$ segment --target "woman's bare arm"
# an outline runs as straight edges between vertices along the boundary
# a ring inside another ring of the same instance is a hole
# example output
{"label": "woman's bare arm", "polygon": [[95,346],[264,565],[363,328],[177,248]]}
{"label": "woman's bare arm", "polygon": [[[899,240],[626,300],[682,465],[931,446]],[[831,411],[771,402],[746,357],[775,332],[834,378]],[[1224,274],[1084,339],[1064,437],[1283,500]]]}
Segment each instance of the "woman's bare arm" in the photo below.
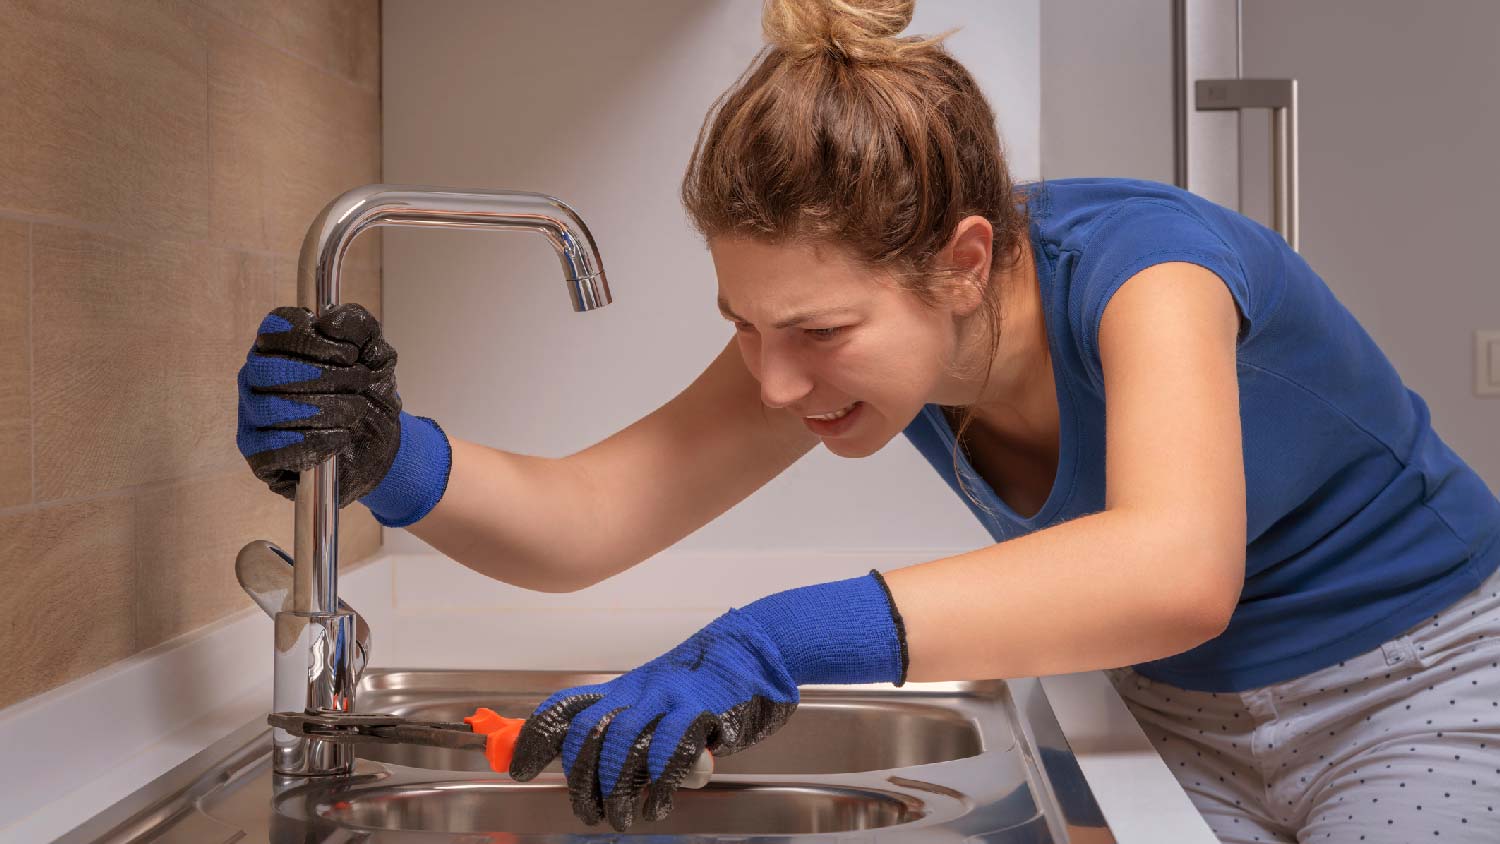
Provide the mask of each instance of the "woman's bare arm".
{"label": "woman's bare arm", "polygon": [[768,409],[761,401],[758,384],[745,367],[733,339],[697,379],[667,404],[603,441],[562,459],[516,454],[452,438],[453,462],[447,490],[435,509],[407,530],[456,561],[491,577],[529,589],[553,592],[576,591],[627,569],[688,535],[760,488],[810,450],[819,441],[789,411]]}
{"label": "woman's bare arm", "polygon": [[1181,653],[1219,634],[1227,624],[1243,584],[1246,534],[1245,490],[1236,368],[1237,309],[1224,284],[1206,268],[1175,262],[1153,266],[1128,280],[1106,306],[1100,337],[1107,410],[1107,496],[1103,511],[975,551],[890,572],[885,576],[906,626],[912,680],[949,680],[1038,676],[1128,665]]}

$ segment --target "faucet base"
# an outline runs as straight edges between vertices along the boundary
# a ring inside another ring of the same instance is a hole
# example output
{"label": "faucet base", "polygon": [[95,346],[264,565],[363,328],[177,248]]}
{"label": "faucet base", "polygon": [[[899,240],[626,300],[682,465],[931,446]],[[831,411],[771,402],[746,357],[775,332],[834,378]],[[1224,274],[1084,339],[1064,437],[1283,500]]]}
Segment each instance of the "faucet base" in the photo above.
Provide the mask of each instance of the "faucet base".
{"label": "faucet base", "polygon": [[[275,652],[274,669],[273,712],[304,711],[310,713],[347,713],[353,711],[355,680],[353,666],[356,647],[355,614],[349,611],[330,613],[305,613],[288,611],[276,614],[276,629],[295,631],[290,641],[278,642]],[[273,769],[276,774],[300,776],[346,775],[354,769],[354,750],[350,745],[297,737],[277,727],[273,732]]]}

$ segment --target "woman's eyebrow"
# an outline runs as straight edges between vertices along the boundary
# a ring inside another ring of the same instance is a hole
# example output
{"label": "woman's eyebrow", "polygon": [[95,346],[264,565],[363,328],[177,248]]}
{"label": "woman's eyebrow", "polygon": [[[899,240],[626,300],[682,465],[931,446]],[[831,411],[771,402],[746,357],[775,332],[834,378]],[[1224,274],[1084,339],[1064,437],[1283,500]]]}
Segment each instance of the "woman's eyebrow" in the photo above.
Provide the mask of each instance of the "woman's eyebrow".
{"label": "woman's eyebrow", "polygon": [[725,317],[740,321],[745,321],[733,312],[725,298],[720,296],[717,301],[718,307],[721,314]]}
{"label": "woman's eyebrow", "polygon": [[[851,310],[845,306],[811,311],[794,314],[775,323],[773,327],[777,329],[789,328],[822,317]],[[717,302],[721,314],[728,318],[742,322],[749,322],[734,312],[724,298],[720,297]]]}

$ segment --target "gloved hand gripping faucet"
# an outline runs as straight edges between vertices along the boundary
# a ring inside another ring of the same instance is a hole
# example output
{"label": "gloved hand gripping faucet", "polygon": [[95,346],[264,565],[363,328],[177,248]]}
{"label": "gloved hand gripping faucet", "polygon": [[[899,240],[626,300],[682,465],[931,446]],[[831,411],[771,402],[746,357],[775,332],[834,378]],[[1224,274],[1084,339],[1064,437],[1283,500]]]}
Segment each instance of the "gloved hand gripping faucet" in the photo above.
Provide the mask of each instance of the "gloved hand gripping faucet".
{"label": "gloved hand gripping faucet", "polygon": [[[518,781],[530,780],[561,753],[574,814],[590,826],[605,818],[620,832],[634,824],[638,807],[647,820],[661,820],[672,810],[673,796],[705,750],[721,756],[744,750],[774,733],[795,712],[802,684],[905,683],[908,661],[903,623],[883,578],[873,569],[868,575],[778,592],[722,615],[670,651],[606,683],[563,689],[541,703],[518,731],[508,771]],[[266,317],[239,376],[239,447],[254,472],[276,493],[294,499],[299,473],[337,454],[340,508],[356,500],[368,506],[382,526],[403,527],[422,519],[443,498],[452,462],[451,444],[435,421],[403,412],[394,377],[396,351],[381,337],[379,321],[357,304],[343,304],[315,318],[304,307],[277,308]]]}
{"label": "gloved hand gripping faucet", "polygon": [[238,377],[239,405],[238,447],[253,471],[273,492],[294,501],[300,473],[337,454],[339,508],[358,500],[386,527],[404,527],[421,519],[437,504],[446,488],[453,453],[445,433],[434,420],[403,412],[394,376],[397,353],[382,337],[379,321],[359,304],[346,303],[330,308],[318,317],[302,307],[280,307],[267,314]]}

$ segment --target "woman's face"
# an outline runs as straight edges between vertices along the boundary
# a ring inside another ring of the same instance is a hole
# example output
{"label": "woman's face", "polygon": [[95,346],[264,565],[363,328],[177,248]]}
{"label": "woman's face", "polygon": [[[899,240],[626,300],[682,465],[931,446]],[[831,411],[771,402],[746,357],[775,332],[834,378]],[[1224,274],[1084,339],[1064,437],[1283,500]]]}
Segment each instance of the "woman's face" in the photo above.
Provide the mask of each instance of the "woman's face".
{"label": "woman's face", "polygon": [[[950,401],[962,391],[948,375],[959,348],[958,315],[951,306],[930,307],[892,283],[872,276],[837,249],[807,245],[770,245],[748,238],[718,237],[709,242],[718,277],[720,310],[735,325],[740,351],[750,372],[759,382],[764,405],[796,414],[833,454],[862,458],[876,452],[903,430],[928,401]],[[806,417],[851,409],[840,421],[819,422]]]}

